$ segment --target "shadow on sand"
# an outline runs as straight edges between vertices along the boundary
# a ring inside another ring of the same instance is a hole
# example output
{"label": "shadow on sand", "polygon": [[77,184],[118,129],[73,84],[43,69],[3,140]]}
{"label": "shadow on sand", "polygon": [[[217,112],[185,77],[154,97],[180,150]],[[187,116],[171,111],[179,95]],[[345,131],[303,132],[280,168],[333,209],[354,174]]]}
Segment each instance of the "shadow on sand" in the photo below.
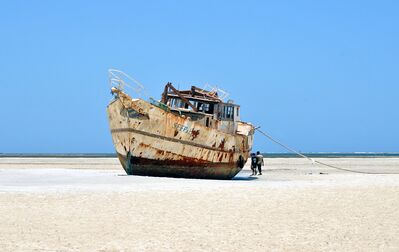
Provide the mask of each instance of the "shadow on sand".
{"label": "shadow on sand", "polygon": [[251,176],[237,176],[231,179],[233,180],[244,181],[248,181],[257,180],[258,178],[259,177]]}
{"label": "shadow on sand", "polygon": [[[244,175],[240,176],[239,175],[229,180],[232,181],[248,181],[257,180],[258,178],[259,177],[252,176],[248,176]],[[121,174],[117,174],[117,176],[128,177],[137,176],[139,175],[133,175]],[[168,178],[175,179],[179,177],[161,177],[161,176],[157,178]],[[178,178],[181,179],[193,179],[197,180],[199,178]],[[219,180],[217,179],[199,179],[202,180]],[[141,177],[151,177],[153,176],[138,176]],[[156,176],[155,176],[152,178],[156,178]]]}

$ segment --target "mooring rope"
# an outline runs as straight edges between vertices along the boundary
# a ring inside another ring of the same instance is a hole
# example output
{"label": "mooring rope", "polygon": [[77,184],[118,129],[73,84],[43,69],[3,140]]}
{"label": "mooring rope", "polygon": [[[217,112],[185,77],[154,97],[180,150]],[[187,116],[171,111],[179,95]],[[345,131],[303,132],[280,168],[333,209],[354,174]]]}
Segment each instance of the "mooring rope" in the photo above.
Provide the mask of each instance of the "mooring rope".
{"label": "mooring rope", "polygon": [[386,173],[376,172],[369,172],[353,170],[339,167],[321,162],[307,156],[282,143],[274,138],[269,134],[259,129],[259,127],[254,129],[256,130],[263,135],[273,142],[279,145],[293,153],[297,154],[298,155],[303,158],[307,159],[313,163],[311,164],[318,164],[332,168],[339,170],[355,173],[366,174],[377,174],[381,175],[386,174],[399,174],[394,172],[390,173],[391,172]]}

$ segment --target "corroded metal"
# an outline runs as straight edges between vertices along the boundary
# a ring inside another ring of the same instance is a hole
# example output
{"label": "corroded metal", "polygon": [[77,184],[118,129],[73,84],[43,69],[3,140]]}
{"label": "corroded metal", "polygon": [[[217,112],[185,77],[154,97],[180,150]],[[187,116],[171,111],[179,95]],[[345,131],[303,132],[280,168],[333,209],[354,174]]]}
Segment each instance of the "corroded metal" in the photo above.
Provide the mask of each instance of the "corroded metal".
{"label": "corroded metal", "polygon": [[127,174],[154,176],[162,176],[221,179],[229,179],[235,176],[242,168],[248,158],[252,146],[253,134],[253,125],[241,122],[235,122],[235,132],[231,133],[221,130],[228,122],[212,119],[207,121],[207,127],[204,120],[209,116],[205,114],[203,119],[194,120],[188,116],[173,112],[140,99],[133,99],[118,88],[113,88],[112,91],[115,95],[115,99],[108,105],[107,110],[114,145],[119,159]]}

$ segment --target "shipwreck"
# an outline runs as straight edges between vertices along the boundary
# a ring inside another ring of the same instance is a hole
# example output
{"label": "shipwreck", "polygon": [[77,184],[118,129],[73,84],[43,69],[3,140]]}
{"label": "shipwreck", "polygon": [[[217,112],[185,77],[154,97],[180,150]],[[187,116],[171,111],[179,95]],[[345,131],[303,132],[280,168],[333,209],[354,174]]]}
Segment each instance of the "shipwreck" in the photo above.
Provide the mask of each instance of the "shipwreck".
{"label": "shipwreck", "polygon": [[[137,81],[119,70],[109,70],[109,79],[113,98],[107,107],[108,118],[113,142],[118,157],[127,175],[161,176],[193,178],[224,179],[231,179],[244,167],[252,147],[254,128],[251,124],[240,121],[240,106],[229,100],[225,101],[227,93],[217,88],[210,88],[204,89],[193,86],[188,90],[178,90],[171,83],[167,83],[159,101],[146,96],[144,87]],[[129,86],[137,96],[131,97],[126,90]]]}

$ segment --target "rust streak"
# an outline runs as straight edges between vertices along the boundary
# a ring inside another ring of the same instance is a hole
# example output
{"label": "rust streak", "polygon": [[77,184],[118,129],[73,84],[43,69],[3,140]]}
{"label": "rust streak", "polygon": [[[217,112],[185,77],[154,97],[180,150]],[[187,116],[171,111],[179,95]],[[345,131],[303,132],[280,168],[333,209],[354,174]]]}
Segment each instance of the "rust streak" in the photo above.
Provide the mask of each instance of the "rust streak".
{"label": "rust streak", "polygon": [[219,148],[222,149],[224,149],[225,141],[225,139],[222,139],[221,143],[219,144]]}
{"label": "rust streak", "polygon": [[192,130],[191,135],[192,136],[192,140],[193,140],[198,136],[200,131],[198,130]]}
{"label": "rust streak", "polygon": [[157,154],[162,155],[166,152],[163,150],[157,150]]}

